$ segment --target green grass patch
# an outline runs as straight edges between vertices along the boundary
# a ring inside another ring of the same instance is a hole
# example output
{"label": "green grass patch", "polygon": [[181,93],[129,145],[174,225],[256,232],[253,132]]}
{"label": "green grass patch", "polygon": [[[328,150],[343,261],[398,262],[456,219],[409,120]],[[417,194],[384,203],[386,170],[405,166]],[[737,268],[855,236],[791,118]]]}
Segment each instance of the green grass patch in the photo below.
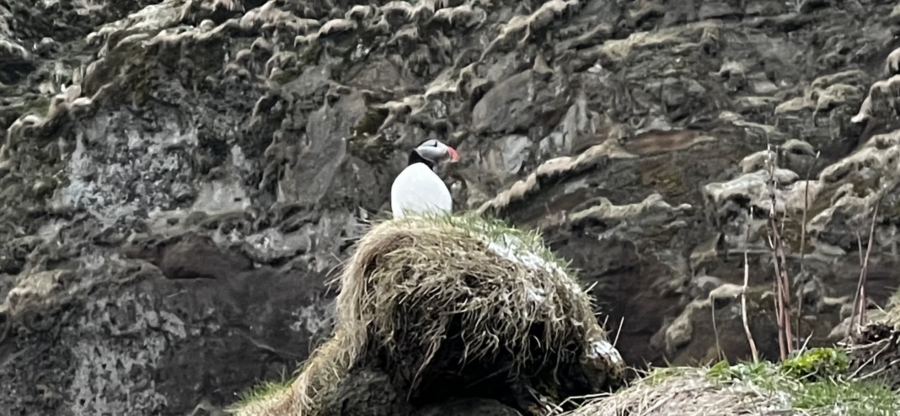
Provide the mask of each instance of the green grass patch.
{"label": "green grass patch", "polygon": [[796,378],[807,378],[816,379],[840,376],[845,373],[850,364],[849,357],[845,351],[841,349],[829,348],[815,348],[787,359],[780,364],[781,370]]}
{"label": "green grass patch", "polygon": [[592,400],[564,416],[620,416],[624,414],[647,416],[663,416],[671,414],[718,416],[755,415],[854,416],[884,415],[900,415],[900,396],[885,384],[851,377],[847,372],[849,360],[844,349],[816,348],[795,355],[781,363],[765,362],[743,362],[733,365],[724,361],[705,367],[665,367],[648,370],[641,378],[630,383],[629,387],[608,396]]}
{"label": "green grass patch", "polygon": [[726,362],[721,362],[708,369],[707,376],[718,382],[750,385],[759,389],[765,394],[782,397],[789,408],[805,410],[809,414],[872,415],[891,415],[900,414],[900,396],[884,385],[876,382],[853,379],[846,372],[849,365],[849,359],[845,351],[839,349],[817,348],[799,354],[780,363],[762,362],[755,363],[747,362],[731,365]]}
{"label": "green grass patch", "polygon": [[289,376],[283,372],[279,381],[264,381],[238,393],[238,400],[232,406],[237,408],[244,407],[250,404],[262,401],[290,387],[294,380],[296,380],[296,375]]}

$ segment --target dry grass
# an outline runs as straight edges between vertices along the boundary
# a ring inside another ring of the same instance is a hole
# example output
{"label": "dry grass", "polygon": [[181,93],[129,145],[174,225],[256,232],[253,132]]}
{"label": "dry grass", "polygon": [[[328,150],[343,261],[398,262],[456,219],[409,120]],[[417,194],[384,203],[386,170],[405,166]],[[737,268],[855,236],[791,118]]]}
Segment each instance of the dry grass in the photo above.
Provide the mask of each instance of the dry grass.
{"label": "dry grass", "polygon": [[621,392],[606,398],[602,398],[566,414],[566,416],[618,416],[623,415],[638,416],[720,416],[746,414],[755,410],[758,405],[757,396],[753,390],[747,387],[733,386],[725,388],[707,377],[705,369],[683,369],[657,370],[648,377],[640,380]]}
{"label": "dry grass", "polygon": [[[767,222],[768,240],[772,255],[772,259],[775,276],[776,302],[776,320],[779,328],[778,337],[781,357],[782,361],[795,350],[795,345],[791,319],[793,310],[791,303],[791,280],[787,273],[788,265],[786,258],[784,244],[778,229],[776,186],[775,172],[778,168],[778,153],[773,151],[771,144],[767,144],[767,151],[769,156],[766,163],[769,173],[768,188],[772,203]],[[781,227],[783,232],[784,222],[782,217]]]}
{"label": "dry grass", "polygon": [[885,320],[887,324],[895,328],[900,329],[900,291],[893,294],[888,301],[886,307],[886,313]]}
{"label": "dry grass", "polygon": [[[900,292],[896,292],[889,300],[883,316],[876,319],[872,319],[856,333],[846,342],[848,352],[851,358],[851,369],[854,375],[862,379],[873,380],[885,383],[895,389],[900,390],[900,350]],[[851,326],[856,324],[851,318]]]}
{"label": "dry grass", "polygon": [[256,389],[256,394],[247,395],[231,409],[235,416],[300,416],[317,414],[321,399],[335,387],[348,372],[355,358],[352,351],[358,351],[353,339],[354,332],[344,329],[336,329],[334,337],[314,351],[301,367],[295,380],[291,384],[277,385],[265,383],[273,388]]}
{"label": "dry grass", "polygon": [[749,415],[848,415],[857,416],[880,415],[896,415],[900,407],[897,394],[882,384],[850,379],[843,375],[847,358],[840,350],[816,349],[780,364],[764,362],[739,364],[731,366],[724,362],[709,368],[691,368],[675,367],[654,370],[628,388],[610,396],[597,399],[563,416],[726,416]]}
{"label": "dry grass", "polygon": [[[385,370],[412,371],[411,389],[414,388],[442,345],[450,338],[461,339],[464,347],[459,353],[459,369],[474,361],[489,362],[501,354],[514,357],[515,364],[536,363],[553,364],[573,351],[582,351],[581,360],[590,360],[592,366],[609,369],[612,377],[619,378],[624,370],[624,364],[595,318],[589,296],[578,284],[566,266],[543,245],[538,235],[511,229],[501,223],[472,216],[437,216],[394,219],[375,225],[360,241],[340,278],[341,290],[337,298],[336,328],[333,339],[313,353],[290,388],[237,406],[237,415],[314,415],[318,413],[322,397],[335,387],[368,346],[377,346],[390,362],[408,364],[409,368]],[[521,369],[514,366],[506,369],[514,378]],[[451,320],[461,323],[460,328],[450,333]]]}

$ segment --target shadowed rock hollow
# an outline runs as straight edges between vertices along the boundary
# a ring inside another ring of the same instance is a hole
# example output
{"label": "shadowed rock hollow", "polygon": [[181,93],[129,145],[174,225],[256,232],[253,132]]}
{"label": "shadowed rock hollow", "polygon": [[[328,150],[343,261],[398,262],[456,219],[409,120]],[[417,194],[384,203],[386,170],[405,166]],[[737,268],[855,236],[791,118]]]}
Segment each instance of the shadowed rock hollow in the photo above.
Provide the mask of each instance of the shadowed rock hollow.
{"label": "shadowed rock hollow", "polygon": [[294,368],[329,331],[333,294],[323,283],[348,254],[366,219],[386,211],[391,180],[403,167],[408,149],[427,138],[438,138],[458,149],[464,160],[445,175],[459,210],[487,210],[521,227],[541,229],[549,245],[581,272],[626,363],[685,363],[717,356],[710,308],[714,308],[721,349],[731,358],[747,357],[733,285],[743,283],[743,252],[750,254],[752,327],[764,356],[777,356],[771,310],[772,260],[766,245],[765,217],[772,208],[766,146],[778,153],[774,211],[783,216],[789,271],[803,300],[801,333],[820,345],[847,316],[859,269],[859,233],[865,250],[872,208],[880,200],[867,291],[873,305],[883,305],[897,282],[900,133],[896,131],[898,55],[895,1],[616,1],[612,0],[359,2],[274,0],[12,1],[0,4],[0,163],[0,392],[0,407],[14,414],[204,414],[233,401],[235,392]]}

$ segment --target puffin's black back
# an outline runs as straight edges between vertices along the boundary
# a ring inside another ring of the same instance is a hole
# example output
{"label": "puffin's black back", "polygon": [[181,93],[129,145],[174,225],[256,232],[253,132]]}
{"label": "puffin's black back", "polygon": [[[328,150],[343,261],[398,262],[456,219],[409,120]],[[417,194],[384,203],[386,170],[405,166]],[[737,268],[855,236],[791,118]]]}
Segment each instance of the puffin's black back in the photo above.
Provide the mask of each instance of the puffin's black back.
{"label": "puffin's black back", "polygon": [[423,163],[431,169],[435,168],[434,167],[434,163],[431,161],[422,157],[414,148],[410,153],[408,159],[408,167],[416,163]]}

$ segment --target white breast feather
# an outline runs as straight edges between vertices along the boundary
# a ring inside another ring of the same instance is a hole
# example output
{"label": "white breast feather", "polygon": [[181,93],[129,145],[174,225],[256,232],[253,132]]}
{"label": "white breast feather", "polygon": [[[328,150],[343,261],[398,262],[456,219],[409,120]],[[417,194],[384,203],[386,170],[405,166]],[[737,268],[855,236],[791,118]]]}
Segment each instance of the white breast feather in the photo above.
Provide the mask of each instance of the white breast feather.
{"label": "white breast feather", "polygon": [[423,163],[416,163],[405,168],[395,179],[391,189],[391,208],[395,217],[401,217],[406,213],[419,214],[429,212],[452,212],[452,198],[447,187],[437,175]]}

